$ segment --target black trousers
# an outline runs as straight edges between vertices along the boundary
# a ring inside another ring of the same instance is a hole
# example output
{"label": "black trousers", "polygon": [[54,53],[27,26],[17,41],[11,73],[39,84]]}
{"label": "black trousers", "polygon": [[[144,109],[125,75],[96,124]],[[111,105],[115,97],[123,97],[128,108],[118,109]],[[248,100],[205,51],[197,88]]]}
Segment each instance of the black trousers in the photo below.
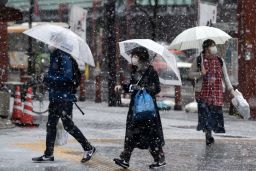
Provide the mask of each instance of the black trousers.
{"label": "black trousers", "polygon": [[48,121],[46,126],[47,130],[46,141],[46,146],[45,155],[49,156],[53,155],[54,149],[54,144],[55,142],[57,129],[56,128],[56,127],[60,117],[61,118],[65,130],[75,138],[81,145],[85,151],[92,149],[92,147],[80,130],[75,126],[73,120],[72,122],[72,117],[73,103],[71,102],[50,102],[49,107],[49,112]]}

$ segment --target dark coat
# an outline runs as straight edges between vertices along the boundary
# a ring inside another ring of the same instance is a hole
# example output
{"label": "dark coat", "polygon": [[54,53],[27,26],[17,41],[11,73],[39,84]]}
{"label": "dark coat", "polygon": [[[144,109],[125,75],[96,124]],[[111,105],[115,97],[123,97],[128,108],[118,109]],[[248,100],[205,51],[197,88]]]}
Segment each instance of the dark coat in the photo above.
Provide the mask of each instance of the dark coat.
{"label": "dark coat", "polygon": [[197,129],[198,131],[203,130],[203,131],[210,130],[214,131],[216,133],[225,133],[224,120],[222,106],[208,105],[202,101],[201,100],[197,100],[198,106],[198,124]]}
{"label": "dark coat", "polygon": [[49,90],[49,99],[50,101],[59,102],[72,102],[76,101],[76,97],[74,93],[74,88],[71,83],[72,82],[73,74],[73,70],[72,66],[71,55],[65,52],[58,49],[55,50],[55,51],[51,53],[50,58],[50,64],[48,72],[45,76],[44,78],[44,82],[48,88]]}
{"label": "dark coat", "polygon": [[[142,87],[145,87],[152,97],[155,105],[156,115],[156,119],[149,123],[145,123],[138,125],[137,125],[132,122],[133,110],[134,100],[134,96],[135,96],[137,91],[132,92],[131,96],[131,100],[127,117],[126,128],[125,143],[124,147],[127,148],[135,148],[146,149],[150,147],[161,147],[165,144],[164,139],[161,121],[158,108],[157,108],[155,95],[159,93],[161,89],[160,86],[159,78],[157,73],[152,66],[149,66],[149,67],[140,83],[138,84]],[[138,80],[135,79],[135,75],[136,71],[131,72],[131,77],[130,84],[123,85],[124,90],[128,93],[128,87],[132,84],[136,84]]]}

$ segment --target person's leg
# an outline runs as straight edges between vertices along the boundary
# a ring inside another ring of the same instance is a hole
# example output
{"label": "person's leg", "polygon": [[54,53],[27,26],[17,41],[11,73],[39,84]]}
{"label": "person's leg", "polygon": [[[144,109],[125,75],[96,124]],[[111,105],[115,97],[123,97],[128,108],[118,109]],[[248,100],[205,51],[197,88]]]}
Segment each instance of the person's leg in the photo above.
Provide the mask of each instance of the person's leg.
{"label": "person's leg", "polygon": [[198,114],[198,120],[197,131],[200,131],[205,129],[207,124],[207,117],[208,119],[207,114],[205,111],[205,107],[206,107],[205,103],[201,100],[197,100]]}
{"label": "person's leg", "polygon": [[66,102],[66,103],[61,105],[61,113],[62,111],[61,118],[63,123],[64,129],[78,141],[81,145],[85,151],[91,150],[92,148],[91,144],[89,143],[83,134],[74,123],[72,120],[72,115],[73,103],[71,102]]}
{"label": "person's leg", "polygon": [[58,107],[57,103],[50,102],[49,106],[49,110],[48,121],[46,125],[47,134],[46,137],[46,149],[43,156],[32,158],[32,160],[36,162],[49,161],[54,161],[53,153],[54,151],[54,144],[56,137],[56,126],[58,122],[59,118]]}
{"label": "person's leg", "polygon": [[149,151],[153,158],[155,162],[161,161],[165,161],[165,157],[162,147],[150,148],[152,147],[150,147]]}
{"label": "person's leg", "polygon": [[213,131],[216,133],[225,133],[224,120],[222,106],[212,106],[213,110],[212,108],[213,117],[214,115],[213,120]]}
{"label": "person's leg", "polygon": [[128,147],[126,144],[124,150],[120,155],[120,158],[114,158],[115,163],[120,166],[124,168],[128,168],[129,167],[129,163],[132,152],[134,149],[133,147]]}
{"label": "person's leg", "polygon": [[207,147],[208,146],[214,143],[215,140],[214,139],[212,135],[212,131],[210,130],[206,130],[205,132],[206,142]]}
{"label": "person's leg", "polygon": [[149,168],[157,168],[162,167],[166,165],[164,152],[163,151],[162,147],[150,147],[149,151],[151,154],[154,160],[154,163],[150,165],[149,164]]}
{"label": "person's leg", "polygon": [[134,149],[135,148],[128,147],[130,148],[125,148],[123,152],[121,152],[120,157],[120,158],[124,160],[128,163],[129,163],[132,153]]}
{"label": "person's leg", "polygon": [[44,153],[47,156],[52,156],[54,151],[54,145],[56,137],[57,128],[56,127],[58,123],[59,117],[58,104],[56,103],[50,102],[49,106],[49,110],[48,121],[46,127],[47,131],[46,140],[46,149]]}
{"label": "person's leg", "polygon": [[213,118],[214,113],[213,110],[214,110],[212,105],[208,105],[206,106],[207,120],[207,126],[204,131],[205,132],[206,144],[208,146],[214,143],[214,139],[212,135],[212,130],[214,126],[213,127],[214,123],[213,125],[214,121],[214,116]]}
{"label": "person's leg", "polygon": [[66,103],[61,105],[61,108],[62,112],[61,117],[63,124],[65,130],[71,135],[80,143],[84,150],[84,155],[81,161],[83,163],[89,161],[95,152],[96,150],[96,148],[91,145],[87,140],[83,134],[80,130],[74,123],[72,120],[72,116],[73,104],[72,102],[66,102]]}

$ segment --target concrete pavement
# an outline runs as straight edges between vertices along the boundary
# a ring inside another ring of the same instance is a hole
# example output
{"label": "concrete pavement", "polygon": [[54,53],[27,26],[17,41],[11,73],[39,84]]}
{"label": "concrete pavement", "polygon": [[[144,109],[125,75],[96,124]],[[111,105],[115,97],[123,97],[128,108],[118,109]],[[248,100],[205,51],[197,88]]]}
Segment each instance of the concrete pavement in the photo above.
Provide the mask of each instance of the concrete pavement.
{"label": "concrete pavement", "polygon": [[[0,129],[0,171],[11,170],[34,170],[38,171],[45,170],[49,171],[70,170],[92,170],[115,171],[121,169],[112,162],[113,158],[118,156],[122,150],[125,130],[125,125],[126,115],[128,108],[124,107],[108,107],[106,103],[95,104],[87,101],[79,104],[86,114],[82,116],[74,105],[74,121],[93,145],[97,147],[97,152],[93,159],[86,164],[81,164],[80,160],[82,156],[82,148],[70,135],[68,144],[56,147],[55,152],[55,157],[56,161],[52,163],[32,163],[31,158],[37,156],[42,155],[45,147],[45,124],[46,116],[43,117],[42,123],[39,128],[21,128],[17,127],[10,129]],[[188,171],[205,170],[236,170],[256,170],[256,126],[255,121],[247,121],[231,116],[225,114],[225,123],[227,134],[214,134],[217,143],[210,147],[206,147],[203,133],[196,131],[197,117],[196,113],[186,113],[183,111],[165,111],[161,113],[162,121],[166,143],[164,150],[166,154],[167,166],[158,170],[163,170],[167,171],[174,170]],[[130,170],[149,170],[148,165],[152,163],[152,158],[147,150],[140,150],[136,149],[133,154],[130,163]]]}
{"label": "concrete pavement", "polygon": [[4,119],[0,118],[0,129],[8,129],[13,128],[16,126],[8,119]]}

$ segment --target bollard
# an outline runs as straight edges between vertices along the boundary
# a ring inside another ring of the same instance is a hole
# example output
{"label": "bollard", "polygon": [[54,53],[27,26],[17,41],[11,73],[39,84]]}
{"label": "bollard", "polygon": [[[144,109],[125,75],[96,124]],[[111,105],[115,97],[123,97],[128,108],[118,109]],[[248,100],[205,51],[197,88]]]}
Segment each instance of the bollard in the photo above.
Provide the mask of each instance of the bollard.
{"label": "bollard", "polygon": [[7,128],[13,128],[16,126],[11,122],[10,117],[11,117],[9,108],[10,102],[10,94],[8,92],[0,91],[0,129]]}
{"label": "bollard", "polygon": [[95,78],[96,82],[95,83],[95,102],[97,103],[101,103],[102,102],[101,95],[101,90],[102,84],[101,86],[102,82],[101,84],[101,79],[100,75],[97,75]]}
{"label": "bollard", "polygon": [[182,110],[181,99],[181,86],[175,86],[175,103],[174,110]]}
{"label": "bollard", "polygon": [[5,119],[9,117],[10,113],[9,107],[10,103],[10,94],[8,92],[0,91],[0,117]]}
{"label": "bollard", "polygon": [[83,72],[81,75],[80,87],[79,91],[80,89],[79,94],[79,101],[85,101],[86,100],[85,91],[85,75]]}

